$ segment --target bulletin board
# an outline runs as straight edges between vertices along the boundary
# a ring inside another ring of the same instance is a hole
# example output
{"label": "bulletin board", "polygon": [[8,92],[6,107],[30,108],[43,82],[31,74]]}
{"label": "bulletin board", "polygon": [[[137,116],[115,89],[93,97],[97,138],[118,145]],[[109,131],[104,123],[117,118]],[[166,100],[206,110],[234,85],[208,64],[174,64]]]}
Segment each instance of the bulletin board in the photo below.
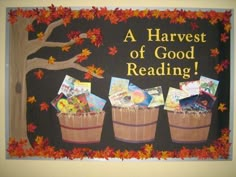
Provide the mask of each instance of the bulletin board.
{"label": "bulletin board", "polygon": [[9,123],[9,140],[7,150],[8,158],[18,158],[39,157],[55,159],[122,159],[157,159],[188,159],[201,160],[210,159],[217,160],[222,159],[231,160],[230,123],[230,68],[232,52],[231,45],[232,9],[184,9],[132,8],[89,7],[75,8],[51,5],[47,7],[31,8],[7,8],[7,15],[9,31],[8,52],[9,80],[7,81],[9,89],[9,99],[6,103],[9,110],[6,119]]}

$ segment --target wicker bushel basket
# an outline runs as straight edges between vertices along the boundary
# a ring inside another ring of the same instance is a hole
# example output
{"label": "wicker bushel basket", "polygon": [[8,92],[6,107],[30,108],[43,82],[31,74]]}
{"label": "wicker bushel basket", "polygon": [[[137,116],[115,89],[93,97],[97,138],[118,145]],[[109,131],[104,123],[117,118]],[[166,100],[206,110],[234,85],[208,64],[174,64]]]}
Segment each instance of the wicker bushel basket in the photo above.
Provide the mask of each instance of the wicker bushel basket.
{"label": "wicker bushel basket", "polygon": [[157,122],[158,118],[159,108],[129,108],[113,107],[112,110],[112,118],[115,137],[115,139],[121,141],[131,143],[141,143],[150,142],[154,140],[155,138]]}
{"label": "wicker bushel basket", "polygon": [[83,144],[98,143],[100,142],[102,129],[104,120],[105,113],[106,112],[103,111],[96,113],[85,113],[81,114],[81,113],[74,114],[60,113],[57,115],[59,119],[63,141],[73,143]]}
{"label": "wicker bushel basket", "polygon": [[179,112],[168,111],[168,118],[171,136],[173,142],[178,143],[199,143],[207,141],[210,127],[211,124],[212,114],[210,111],[205,113],[197,113],[191,112],[187,113]]}

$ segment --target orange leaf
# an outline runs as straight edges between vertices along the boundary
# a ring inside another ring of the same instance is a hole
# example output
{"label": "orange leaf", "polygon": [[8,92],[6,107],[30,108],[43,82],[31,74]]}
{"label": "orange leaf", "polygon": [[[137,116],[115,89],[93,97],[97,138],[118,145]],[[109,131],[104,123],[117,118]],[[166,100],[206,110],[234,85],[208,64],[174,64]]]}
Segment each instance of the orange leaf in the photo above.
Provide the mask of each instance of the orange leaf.
{"label": "orange leaf", "polygon": [[48,60],[49,65],[50,64],[54,64],[54,63],[56,59],[52,56],[50,56]]}
{"label": "orange leaf", "polygon": [[40,105],[40,111],[48,111],[49,106],[46,102],[42,102]]}
{"label": "orange leaf", "polygon": [[31,133],[35,132],[35,129],[38,127],[32,123],[31,123],[27,125],[27,131]]}
{"label": "orange leaf", "polygon": [[104,69],[103,71],[100,67],[96,69],[95,72],[97,75],[102,76],[104,72]]}
{"label": "orange leaf", "polygon": [[118,52],[116,46],[112,46],[114,47],[108,47],[109,51],[108,53],[109,55],[113,55],[113,56]]}
{"label": "orange leaf", "polygon": [[41,80],[43,78],[44,74],[44,72],[40,69],[37,70],[39,71],[34,72],[34,76],[35,75],[37,79]]}
{"label": "orange leaf", "polygon": [[28,97],[27,102],[32,104],[36,102],[36,100],[35,96],[30,96],[32,97]]}
{"label": "orange leaf", "polygon": [[227,110],[226,104],[224,103],[220,103],[219,107],[218,105],[218,110],[220,110],[221,112],[225,112],[223,111]]}
{"label": "orange leaf", "polygon": [[66,45],[62,47],[62,51],[69,52],[69,50],[71,47],[67,45]]}
{"label": "orange leaf", "polygon": [[44,34],[45,33],[41,32],[37,34],[37,38],[40,40],[43,40]]}
{"label": "orange leaf", "polygon": [[28,24],[30,25],[27,25],[26,30],[29,32],[34,32],[35,30],[32,24]]}
{"label": "orange leaf", "polygon": [[218,48],[213,48],[215,49],[210,49],[211,53],[211,56],[214,57],[218,56],[219,55],[219,51]]}
{"label": "orange leaf", "polygon": [[225,24],[224,26],[224,30],[227,32],[229,32],[231,28],[231,25],[229,24]]}
{"label": "orange leaf", "polygon": [[213,68],[215,69],[217,74],[221,73],[220,72],[224,70],[224,68],[222,64],[218,64]]}

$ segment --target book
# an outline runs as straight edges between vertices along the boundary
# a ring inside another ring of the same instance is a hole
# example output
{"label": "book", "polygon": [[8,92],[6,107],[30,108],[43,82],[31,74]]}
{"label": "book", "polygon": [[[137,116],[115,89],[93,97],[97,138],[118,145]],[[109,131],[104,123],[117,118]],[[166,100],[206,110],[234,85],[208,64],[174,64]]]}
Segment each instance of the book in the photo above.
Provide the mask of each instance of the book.
{"label": "book", "polygon": [[62,93],[61,93],[55,97],[51,102],[51,105],[58,111],[56,112],[61,112],[65,113],[67,112],[67,108],[68,104],[69,104],[66,96]]}
{"label": "book", "polygon": [[219,81],[214,79],[209,78],[204,76],[200,76],[200,91],[203,91],[208,93],[212,95],[215,95],[218,87]]}
{"label": "book", "polygon": [[165,110],[174,111],[179,111],[181,110],[181,106],[180,105],[179,100],[184,98],[189,97],[189,93],[188,95],[185,91],[171,87],[169,87],[168,92],[166,99],[166,101],[164,107]]}
{"label": "book", "polygon": [[67,99],[69,104],[69,106],[67,106],[67,112],[72,113],[79,113],[77,112],[82,113],[89,112],[90,110],[89,105],[87,100],[86,95],[87,94],[83,93],[75,96],[70,97]]}
{"label": "book", "polygon": [[198,95],[192,95],[194,96],[187,97],[179,100],[179,101],[182,111],[197,111],[199,110],[195,107],[196,101],[198,97]]}
{"label": "book", "polygon": [[129,81],[130,80],[116,77],[112,77],[111,80],[109,92],[109,95],[113,95],[115,93],[124,91],[128,91]]}
{"label": "book", "polygon": [[196,81],[191,81],[181,82],[179,83],[180,89],[184,91],[190,95],[190,96],[197,95],[199,94],[200,90],[200,80],[194,80]]}
{"label": "book", "polygon": [[97,112],[102,111],[106,103],[106,100],[95,95],[95,94],[90,93],[86,95],[86,96],[90,110],[90,111],[94,111]]}
{"label": "book", "polygon": [[156,86],[158,87],[148,88],[143,90],[145,91],[153,97],[153,98],[151,102],[148,106],[149,107],[155,107],[159,106],[164,105],[164,98],[162,90],[162,87],[160,86]]}
{"label": "book", "polygon": [[204,108],[202,109],[208,110],[212,109],[215,101],[216,99],[216,97],[212,95],[207,92],[201,91],[196,100],[196,106],[199,107]]}
{"label": "book", "polygon": [[62,83],[60,88],[59,89],[58,94],[62,93],[67,97],[69,97],[77,95],[84,93],[88,93],[91,92],[91,83],[89,82],[81,82],[78,80],[68,75],[66,75]]}
{"label": "book", "polygon": [[128,91],[131,97],[131,101],[136,105],[141,106],[149,106],[149,105],[151,102],[153,98],[150,94],[147,94],[149,93],[145,91],[135,85],[131,83],[130,82],[128,89],[129,89]]}
{"label": "book", "polygon": [[131,95],[127,92],[129,91],[119,91],[121,92],[117,92],[109,96],[109,99],[112,106],[117,107],[129,107],[134,106],[134,104],[131,100]]}

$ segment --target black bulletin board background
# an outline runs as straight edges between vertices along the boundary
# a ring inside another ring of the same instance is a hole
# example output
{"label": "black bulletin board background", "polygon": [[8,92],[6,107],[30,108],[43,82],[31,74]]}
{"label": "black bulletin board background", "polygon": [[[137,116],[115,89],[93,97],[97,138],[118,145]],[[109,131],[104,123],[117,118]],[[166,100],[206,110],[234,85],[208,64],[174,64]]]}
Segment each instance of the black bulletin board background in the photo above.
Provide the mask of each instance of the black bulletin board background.
{"label": "black bulletin board background", "polygon": [[[179,88],[179,82],[185,81],[198,80],[201,75],[211,78],[219,80],[220,82],[216,95],[217,99],[214,105],[212,119],[208,141],[200,144],[180,144],[172,143],[168,124],[167,111],[160,107],[159,116],[156,132],[156,137],[154,142],[150,142],[155,149],[164,150],[177,150],[184,146],[190,148],[201,147],[210,144],[220,136],[220,130],[223,128],[229,128],[229,111],[221,112],[217,110],[219,102],[229,103],[230,93],[230,70],[229,68],[222,73],[217,74],[213,67],[225,59],[230,58],[230,39],[225,43],[220,42],[220,34],[224,32],[223,26],[220,22],[212,26],[207,19],[194,20],[200,28],[192,31],[191,26],[191,20],[187,20],[185,24],[170,24],[170,19],[143,19],[131,18],[124,22],[116,24],[111,24],[110,22],[95,18],[94,20],[76,19],[66,26],[56,27],[47,41],[56,41],[65,42],[69,40],[66,36],[71,30],[85,32],[93,28],[100,28],[103,36],[103,45],[98,48],[93,45],[87,40],[80,46],[73,45],[69,52],[62,52],[60,48],[52,48],[44,47],[27,58],[39,57],[47,59],[51,56],[55,57],[59,62],[70,58],[80,53],[84,48],[88,48],[92,53],[87,60],[82,63],[83,67],[93,64],[100,67],[105,70],[103,79],[93,78],[91,81],[93,93],[107,100],[104,110],[106,113],[102,133],[101,142],[97,144],[90,144],[82,145],[70,143],[66,143],[62,141],[59,123],[55,109],[50,105],[49,111],[40,111],[38,104],[28,104],[27,109],[27,122],[33,122],[38,127],[34,133],[28,133],[29,140],[33,142],[38,135],[49,138],[50,145],[54,146],[58,149],[64,148],[69,150],[75,147],[89,147],[95,150],[103,149],[109,146],[115,149],[127,150],[135,150],[139,149],[145,144],[135,144],[125,143],[115,140],[112,123],[111,106],[108,95],[111,77],[117,77],[126,78],[136,85],[143,89],[158,86],[162,86],[164,97],[166,99],[168,88],[171,87]],[[41,68],[45,74],[42,80],[35,79],[34,72],[37,70],[33,70],[27,74],[27,90],[28,96],[34,95],[39,103],[44,101],[49,103],[56,95],[66,74],[85,82],[84,73],[74,69],[69,69],[53,71]],[[190,79],[184,79],[180,76],[127,76],[127,63],[134,62],[137,66],[150,67],[159,67],[161,62],[168,63],[172,66],[187,67],[191,68]],[[147,28],[160,28],[161,32],[166,33],[206,33],[206,43],[167,42],[148,42]],[[166,59],[160,60],[155,58],[154,51],[157,46],[164,46],[171,50],[188,50],[190,46],[195,46],[195,60],[190,60]],[[145,59],[130,59],[130,53],[133,50],[139,50],[142,45],[145,45]],[[124,43],[123,41],[129,29],[131,29],[137,41]],[[29,39],[34,39],[37,33],[45,29],[46,25],[38,25],[34,24],[36,31],[29,34]],[[219,48],[220,52],[219,56],[212,58],[209,53],[211,48]],[[108,55],[108,47],[116,46],[119,52],[114,56]],[[194,62],[198,62],[198,74],[194,76]]]}

